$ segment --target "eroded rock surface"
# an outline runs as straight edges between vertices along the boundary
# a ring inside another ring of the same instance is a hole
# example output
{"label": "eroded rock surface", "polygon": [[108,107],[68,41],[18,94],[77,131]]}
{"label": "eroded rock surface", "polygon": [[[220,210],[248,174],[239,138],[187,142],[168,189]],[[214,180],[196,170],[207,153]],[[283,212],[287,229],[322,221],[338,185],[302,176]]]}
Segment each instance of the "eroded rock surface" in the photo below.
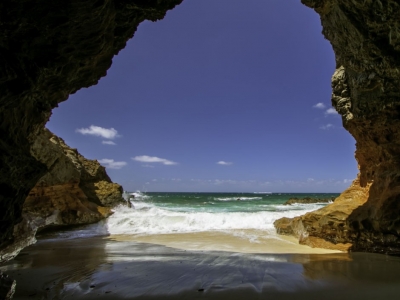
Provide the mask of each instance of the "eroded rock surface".
{"label": "eroded rock surface", "polygon": [[[359,164],[360,176],[342,196],[342,200],[316,212],[308,214],[292,221],[295,227],[301,226],[302,235],[310,240],[316,238],[332,243],[350,243],[353,250],[400,254],[400,64],[400,2],[392,0],[356,0],[352,1],[342,0],[302,0],[303,3],[312,8],[320,15],[324,36],[331,42],[336,56],[337,68],[332,79],[332,103],[342,117],[344,127],[352,134],[356,141],[356,158]],[[278,231],[280,226],[277,222]]]}
{"label": "eroded rock surface", "polygon": [[106,172],[104,167],[94,160],[89,160],[80,155],[77,150],[68,147],[62,139],[54,135],[45,128],[38,136],[32,147],[32,153],[38,160],[46,165],[48,172],[41,177],[29,194],[23,206],[22,221],[14,227],[13,236],[13,242],[0,251],[0,261],[8,260],[18,254],[21,249],[35,242],[36,231],[51,226],[59,226],[88,224],[100,221],[111,214],[111,207],[122,202],[122,187],[116,183],[112,183]]}
{"label": "eroded rock surface", "polygon": [[[127,1],[109,0],[61,1],[40,0],[36,1],[24,0],[1,0],[0,5],[0,156],[0,249],[12,243],[14,226],[22,220],[21,215],[24,201],[38,181],[47,171],[46,163],[38,161],[33,153],[33,145],[49,117],[52,109],[82,87],[88,87],[97,83],[99,79],[105,75],[112,62],[112,57],[125,47],[126,41],[133,36],[139,23],[147,19],[155,21],[163,18],[168,11],[183,0],[133,0]],[[82,192],[86,188],[81,186]]]}

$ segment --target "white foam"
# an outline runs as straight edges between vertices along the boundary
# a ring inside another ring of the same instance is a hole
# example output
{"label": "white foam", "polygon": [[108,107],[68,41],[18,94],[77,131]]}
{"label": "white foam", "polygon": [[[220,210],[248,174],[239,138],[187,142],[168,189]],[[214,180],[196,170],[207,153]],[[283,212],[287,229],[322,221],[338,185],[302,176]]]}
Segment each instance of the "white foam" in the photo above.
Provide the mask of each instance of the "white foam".
{"label": "white foam", "polygon": [[227,198],[214,198],[215,201],[239,201],[237,200],[244,201],[261,200],[262,200],[262,197],[229,197]]}
{"label": "white foam", "polygon": [[146,235],[176,233],[202,232],[207,231],[224,231],[245,229],[268,230],[274,230],[273,222],[282,217],[293,217],[298,216],[315,209],[315,206],[309,206],[296,210],[288,210],[287,206],[276,206],[277,211],[243,212],[191,212],[173,211],[161,208],[145,202],[134,202],[135,209],[124,206],[115,207],[115,213],[107,219],[107,229],[110,234],[137,234]]}

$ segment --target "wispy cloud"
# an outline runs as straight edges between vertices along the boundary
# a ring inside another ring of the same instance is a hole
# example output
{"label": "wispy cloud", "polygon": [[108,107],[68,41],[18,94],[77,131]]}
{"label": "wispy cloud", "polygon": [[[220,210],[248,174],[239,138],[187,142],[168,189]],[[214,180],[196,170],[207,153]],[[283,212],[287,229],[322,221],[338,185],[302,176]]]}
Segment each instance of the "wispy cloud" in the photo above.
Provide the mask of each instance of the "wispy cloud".
{"label": "wispy cloud", "polygon": [[133,158],[131,158],[135,161],[143,162],[148,163],[160,163],[166,165],[175,165],[179,163],[166,159],[157,157],[153,157],[145,155],[141,156],[137,156]]}
{"label": "wispy cloud", "polygon": [[334,125],[329,123],[329,124],[321,126],[320,129],[325,130],[333,129],[334,127]]}
{"label": "wispy cloud", "polygon": [[222,161],[218,161],[217,164],[221,165],[225,165],[225,166],[234,164],[231,162]]}
{"label": "wispy cloud", "polygon": [[144,164],[146,165],[142,165],[142,167],[150,168],[154,168],[154,166],[152,165]]}
{"label": "wispy cloud", "polygon": [[330,108],[326,110],[325,114],[330,115],[336,115],[339,113],[335,110],[337,109],[331,108]]}
{"label": "wispy cloud", "polygon": [[321,103],[318,103],[314,105],[313,108],[322,109],[324,109],[326,107],[325,104]]}
{"label": "wispy cloud", "polygon": [[116,145],[116,143],[112,141],[102,141],[102,144],[109,145]]}
{"label": "wispy cloud", "polygon": [[98,160],[98,162],[107,168],[114,169],[120,169],[126,165],[127,165],[127,162],[121,161],[122,162],[114,161],[114,159],[100,159],[102,160]]}
{"label": "wispy cloud", "polygon": [[84,128],[76,129],[76,132],[80,133],[84,135],[92,135],[101,137],[107,139],[113,139],[117,137],[118,137],[118,131],[113,128],[108,128],[110,129],[100,127],[100,126],[91,125],[89,128]]}

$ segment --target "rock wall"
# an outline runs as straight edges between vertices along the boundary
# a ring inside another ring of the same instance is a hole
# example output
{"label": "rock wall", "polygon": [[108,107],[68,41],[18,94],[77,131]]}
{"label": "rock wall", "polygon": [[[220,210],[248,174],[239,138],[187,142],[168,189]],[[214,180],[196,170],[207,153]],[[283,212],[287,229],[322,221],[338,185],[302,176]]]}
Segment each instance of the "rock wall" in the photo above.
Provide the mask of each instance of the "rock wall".
{"label": "rock wall", "polygon": [[111,214],[111,207],[122,202],[122,187],[112,182],[106,173],[105,168],[96,161],[86,159],[74,149],[68,147],[62,139],[54,135],[49,130],[45,129],[40,132],[32,146],[31,150],[36,159],[44,164],[48,170],[46,174],[40,178],[27,197],[24,203],[22,213],[22,221],[15,226],[13,232],[13,242],[0,251],[0,262],[14,257],[23,248],[35,242],[35,235],[38,230],[48,227],[96,223]]}
{"label": "rock wall", "polygon": [[21,215],[24,201],[37,182],[47,172],[47,166],[35,158],[33,146],[50,115],[52,110],[58,103],[66,100],[68,96],[81,88],[96,84],[99,79],[105,75],[112,62],[112,57],[125,47],[126,41],[133,36],[139,23],[147,19],[155,21],[163,18],[167,10],[171,9],[183,0],[73,0],[69,1],[53,0],[1,0],[0,5],[0,179],[0,249],[12,243],[14,226],[22,220]]}
{"label": "rock wall", "polygon": [[[342,116],[343,126],[352,134],[356,141],[356,158],[359,164],[360,174],[351,187],[341,196],[343,201],[337,201],[326,208],[301,217],[293,221],[293,225],[297,230],[301,227],[300,242],[309,243],[303,238],[324,240],[332,244],[345,243],[353,250],[399,254],[400,250],[400,71],[400,2],[392,0],[301,0],[304,4],[314,9],[320,15],[324,35],[331,43],[335,53],[337,68],[332,79],[332,104]],[[291,222],[281,220],[276,225],[279,231]],[[344,209],[344,203],[350,205]]]}

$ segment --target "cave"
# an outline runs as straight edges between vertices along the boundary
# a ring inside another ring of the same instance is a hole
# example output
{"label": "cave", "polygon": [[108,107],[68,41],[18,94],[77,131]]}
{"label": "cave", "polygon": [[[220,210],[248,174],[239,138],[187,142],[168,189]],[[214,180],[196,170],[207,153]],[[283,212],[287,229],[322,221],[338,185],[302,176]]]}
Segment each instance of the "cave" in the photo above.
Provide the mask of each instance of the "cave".
{"label": "cave", "polygon": [[[22,206],[29,193],[48,169],[35,150],[37,140],[51,114],[52,109],[81,88],[95,85],[101,77],[105,76],[114,56],[124,47],[142,21],[163,19],[166,12],[182,2],[181,0],[139,1],[91,0],[87,1],[57,2],[44,0],[28,1],[5,0],[0,4],[1,18],[0,27],[2,31],[0,49],[2,63],[0,113],[1,126],[0,163],[0,207],[1,211],[0,228],[0,247],[4,249],[14,242],[14,226],[21,221]],[[303,4],[313,9],[320,15],[324,36],[332,45],[336,58],[336,70],[332,79],[332,103],[342,117],[343,125],[356,140],[356,158],[361,172],[350,188],[329,208],[288,221],[293,228],[293,234],[299,237],[300,242],[315,246],[330,247],[337,245],[348,245],[350,250],[399,254],[398,211],[399,186],[398,167],[399,152],[397,141],[400,125],[399,121],[400,103],[399,99],[400,31],[397,21],[400,5],[395,1],[302,0]]]}

